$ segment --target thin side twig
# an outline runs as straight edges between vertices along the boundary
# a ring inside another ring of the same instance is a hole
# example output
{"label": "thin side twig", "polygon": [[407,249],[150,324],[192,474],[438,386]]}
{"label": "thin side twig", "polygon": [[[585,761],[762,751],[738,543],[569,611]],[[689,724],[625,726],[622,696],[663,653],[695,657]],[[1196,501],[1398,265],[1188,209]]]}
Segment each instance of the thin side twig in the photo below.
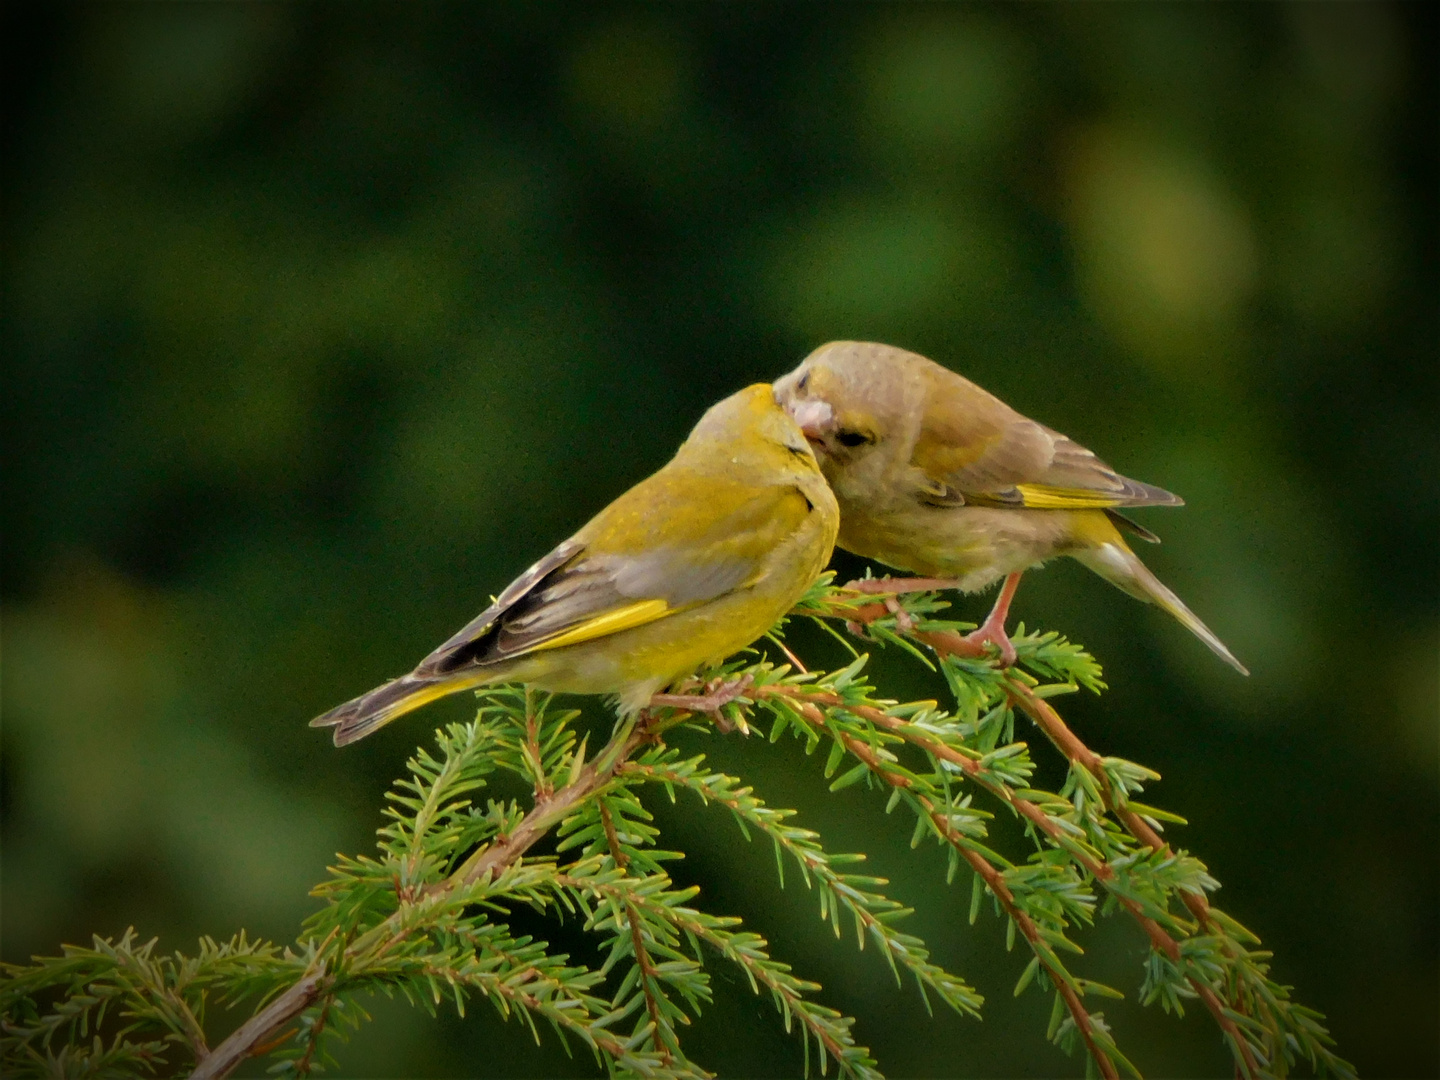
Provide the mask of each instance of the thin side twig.
{"label": "thin side twig", "polygon": [[[1020,909],[999,870],[982,855],[971,847],[925,795],[916,793],[916,797],[939,834],[945,838],[984,880],[1028,943],[1064,1002],[1083,1041],[1105,1080],[1119,1080],[1116,1067],[1104,1050],[1095,1043],[1090,1017],[1074,985],[1048,961],[1048,949],[1039,930],[1027,914]],[[873,773],[895,788],[909,789],[914,785],[911,779],[892,769],[874,753],[871,747],[850,735],[842,735],[846,749]],[[794,699],[793,707],[811,726],[821,731],[825,730],[824,718],[817,703],[805,699],[804,688],[773,686],[760,689],[759,693],[801,691],[784,695]],[[837,697],[833,704],[842,704]]]}
{"label": "thin side twig", "polygon": [[[1040,932],[1028,915],[1019,908],[1000,871],[980,854],[961,842],[961,836],[925,795],[916,795],[917,799],[936,828],[982,878],[1025,938],[1063,1000],[1090,1055],[1106,1080],[1118,1080],[1118,1071],[1108,1055],[1094,1041],[1091,1019],[1072,983],[1048,961]],[[913,786],[910,779],[891,770],[861,741],[847,734],[844,738],[848,750],[867,765],[870,770],[894,787],[904,789]]]}
{"label": "thin side twig", "polygon": [[[662,1041],[663,1017],[653,986],[656,974],[655,967],[644,943],[639,913],[627,895],[622,900],[629,926],[633,952],[640,971],[640,986],[645,999],[652,1026],[654,1044],[667,1066],[671,1060],[671,1049]],[[623,871],[628,865],[629,859],[621,850],[617,833],[605,799],[601,798],[597,800],[608,847],[615,864]]]}
{"label": "thin side twig", "polygon": [[[1014,678],[1006,681],[1006,691],[1012,701],[1031,717],[1067,760],[1079,764],[1095,777],[1107,808],[1137,841],[1168,858],[1171,850],[1150,825],[1116,799],[1103,770],[1100,756],[1090,749],[1072,732],[1053,708]],[[1187,979],[1218,1025],[1240,1050],[1247,1078],[1259,1077],[1260,1070],[1247,1039],[1227,1013],[1227,1006],[1207,983],[1190,975]],[[932,648],[941,657],[948,655],[972,659],[984,654],[984,650],[954,631],[913,631],[908,635]],[[1181,956],[1178,944],[1158,924],[1139,913],[1133,902],[1121,900],[1141,924],[1154,944],[1174,962]],[[1181,889],[1182,901],[1203,926],[1211,926],[1208,901],[1202,896]],[[859,613],[846,613],[859,621],[883,617],[885,610],[878,605],[869,605]],[[1103,884],[1114,878],[1094,874]],[[971,765],[975,763],[962,755],[954,755]],[[884,718],[880,710],[869,710]],[[1024,800],[1006,799],[1017,804]]]}
{"label": "thin side twig", "polygon": [[[538,800],[516,829],[476,852],[443,882],[430,887],[417,902],[422,903],[448,894],[498,872],[516,861],[578,804],[611,780],[621,765],[650,737],[642,722],[623,728],[591,763],[582,768],[574,782]],[[338,964],[319,960],[305,975],[228,1036],[208,1054],[199,1059],[191,1080],[220,1080],[334,987],[336,979],[331,972],[377,947],[383,948],[401,932],[397,926],[409,905],[402,905],[398,911],[347,946]]]}

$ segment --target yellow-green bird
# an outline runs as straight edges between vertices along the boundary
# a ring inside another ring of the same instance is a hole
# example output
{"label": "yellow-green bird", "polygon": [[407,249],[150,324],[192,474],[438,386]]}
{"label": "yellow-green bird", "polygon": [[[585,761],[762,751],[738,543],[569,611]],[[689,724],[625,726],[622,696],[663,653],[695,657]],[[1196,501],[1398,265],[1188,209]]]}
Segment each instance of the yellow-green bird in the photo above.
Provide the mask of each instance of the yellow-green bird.
{"label": "yellow-green bird", "polygon": [[1142,564],[1121,535],[1121,529],[1153,543],[1159,539],[1118,512],[1121,507],[1182,505],[1182,500],[1168,491],[1126,478],[1071,439],[1028,418],[968,380],[922,356],[885,344],[841,341],[821,346],[775,385],[775,393],[811,441],[841,508],[839,547],[968,592],[1007,578],[995,607],[971,640],[995,643],[1009,663],[1015,655],[1003,626],[1022,571],[1061,554],[1071,556],[1123,591],[1166,610],[1240,673],[1249,673],[1207,626]]}
{"label": "yellow-green bird", "polygon": [[644,708],[658,691],[758,640],[799,599],[828,562],[837,533],[838,507],[802,431],[778,405],[769,384],[755,384],[707,410],[669,464],[625,493],[508,586],[492,605],[405,675],[317,717],[311,726],[334,727],[337,746],[358,740],[392,720],[441,696],[495,682],[522,682],[558,692],[614,695],[627,716]]}

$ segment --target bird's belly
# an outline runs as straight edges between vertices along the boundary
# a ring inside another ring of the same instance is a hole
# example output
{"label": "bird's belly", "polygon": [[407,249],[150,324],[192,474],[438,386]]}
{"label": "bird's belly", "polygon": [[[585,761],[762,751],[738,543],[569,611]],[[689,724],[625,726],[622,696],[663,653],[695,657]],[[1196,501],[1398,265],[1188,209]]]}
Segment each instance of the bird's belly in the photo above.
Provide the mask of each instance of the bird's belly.
{"label": "bird's belly", "polygon": [[943,508],[915,504],[878,513],[858,513],[843,505],[838,546],[855,553],[918,575],[954,578],[966,592],[981,589],[1009,573],[1023,570],[1064,552],[1072,546],[1073,514],[1068,511],[1022,510],[967,506]]}

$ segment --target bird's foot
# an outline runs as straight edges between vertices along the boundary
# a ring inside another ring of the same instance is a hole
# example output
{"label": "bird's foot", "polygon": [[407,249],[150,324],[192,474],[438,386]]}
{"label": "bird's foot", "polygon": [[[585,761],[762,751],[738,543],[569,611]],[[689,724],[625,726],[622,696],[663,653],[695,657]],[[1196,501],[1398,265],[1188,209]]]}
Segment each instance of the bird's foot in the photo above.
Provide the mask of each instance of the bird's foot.
{"label": "bird's foot", "polygon": [[965,640],[975,646],[982,649],[987,645],[993,645],[999,650],[1001,667],[1012,667],[1017,661],[1017,653],[1005,630],[1004,618],[996,619],[993,611],[981,626],[969,634],[965,635]]}
{"label": "bird's foot", "polygon": [[[936,591],[959,587],[958,582],[949,579],[927,578],[886,578],[855,579],[842,587],[853,592],[884,596],[882,602],[886,610],[895,617],[897,629],[903,634],[910,634],[915,628],[913,619],[894,597],[908,593]],[[846,629],[854,636],[866,640],[874,640],[865,628],[872,619],[846,621]]]}
{"label": "bird's foot", "polygon": [[977,648],[992,644],[998,648],[1002,667],[1011,667],[1017,662],[1017,653],[1005,630],[1009,609],[1023,572],[1014,572],[1007,575],[994,605],[984,621],[975,631],[965,636],[965,640]]}
{"label": "bird's foot", "polygon": [[[722,733],[729,734],[737,727],[720,712],[723,707],[742,697],[753,683],[753,677],[747,674],[735,679],[716,679],[705,685],[705,694],[681,694],[659,693],[651,696],[650,707],[667,707],[709,715]],[[744,733],[748,735],[748,728],[742,719],[739,725]]]}
{"label": "bird's foot", "polygon": [[[895,617],[897,630],[903,634],[910,634],[915,628],[913,619],[894,597],[884,597],[883,602],[884,608]],[[875,641],[874,635],[867,629],[876,616],[868,616],[863,620],[847,620],[845,624],[847,631],[853,636],[866,641]],[[867,605],[867,609],[875,606]]]}

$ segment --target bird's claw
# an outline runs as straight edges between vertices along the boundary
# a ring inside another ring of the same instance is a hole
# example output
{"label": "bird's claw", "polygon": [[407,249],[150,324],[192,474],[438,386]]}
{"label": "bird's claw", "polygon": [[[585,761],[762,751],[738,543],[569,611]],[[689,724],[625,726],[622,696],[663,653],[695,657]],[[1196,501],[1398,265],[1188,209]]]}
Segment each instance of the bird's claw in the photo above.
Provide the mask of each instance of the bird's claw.
{"label": "bird's claw", "polygon": [[[924,591],[932,591],[950,586],[955,583],[937,579],[901,578],[865,578],[852,581],[843,588],[856,592],[881,596],[884,607],[896,619],[896,627],[901,634],[910,634],[915,628],[914,620],[896,598],[897,594]],[[847,620],[846,629],[851,635],[866,641],[876,640],[867,630],[871,618]]]}
{"label": "bird's claw", "polygon": [[[651,707],[667,707],[710,715],[722,733],[729,734],[737,726],[721,714],[722,707],[742,697],[753,683],[753,676],[746,674],[733,680],[716,679],[705,685],[705,694],[679,694],[661,693],[653,695],[650,701]],[[748,729],[742,720],[740,726],[748,735]]]}
{"label": "bird's claw", "polygon": [[1004,628],[1003,622],[995,623],[988,619],[979,628],[965,636],[965,640],[979,648],[993,644],[999,651],[1000,667],[1013,667],[1018,659],[1016,650]]}
{"label": "bird's claw", "polygon": [[887,610],[895,617],[897,630],[903,634],[909,634],[914,630],[915,626],[913,619],[894,597],[885,597],[884,603]]}

